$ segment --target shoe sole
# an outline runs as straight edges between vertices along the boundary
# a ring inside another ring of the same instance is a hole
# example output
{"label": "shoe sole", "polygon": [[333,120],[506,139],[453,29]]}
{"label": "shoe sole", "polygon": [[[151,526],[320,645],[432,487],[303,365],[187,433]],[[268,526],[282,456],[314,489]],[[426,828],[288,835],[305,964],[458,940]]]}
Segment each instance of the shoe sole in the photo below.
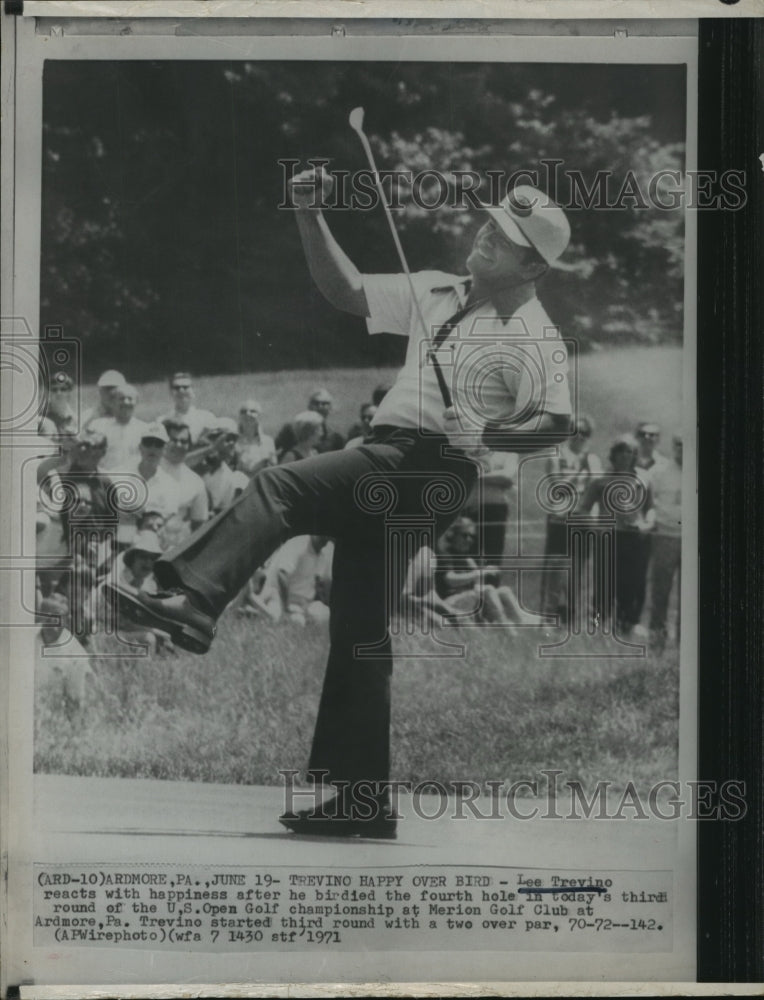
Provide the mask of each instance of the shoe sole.
{"label": "shoe sole", "polygon": [[192,626],[162,615],[150,609],[137,598],[114,584],[106,584],[104,588],[106,592],[116,599],[116,605],[119,615],[136,624],[152,628],[158,628],[169,634],[175,645],[193,654],[202,655],[208,653],[211,643],[211,638]]}
{"label": "shoe sole", "polygon": [[314,837],[319,836],[340,838],[344,839],[353,838],[384,840],[393,840],[397,838],[397,831],[394,825],[389,828],[369,827],[362,821],[357,821],[337,819],[318,819],[302,821],[280,817],[278,821],[295,835]]}

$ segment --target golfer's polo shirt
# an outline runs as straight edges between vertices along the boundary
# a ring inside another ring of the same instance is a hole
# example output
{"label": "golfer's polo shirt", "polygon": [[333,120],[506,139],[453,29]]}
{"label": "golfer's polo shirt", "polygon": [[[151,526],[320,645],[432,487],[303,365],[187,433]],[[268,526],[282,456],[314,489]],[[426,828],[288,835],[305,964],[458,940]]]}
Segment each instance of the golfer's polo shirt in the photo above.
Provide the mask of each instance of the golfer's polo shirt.
{"label": "golfer's polo shirt", "polygon": [[[490,421],[529,421],[538,412],[567,415],[571,412],[566,348],[563,340],[535,296],[510,316],[499,316],[491,302],[484,302],[468,313],[436,352],[460,418],[480,430]],[[363,275],[363,283],[369,310],[367,321],[369,334],[390,333],[409,337],[406,360],[393,386],[382,401],[371,424],[416,427],[443,434],[443,415],[445,407],[433,365],[426,361],[427,349],[437,331],[465,305],[469,279],[436,271],[414,273],[412,278],[427,331],[423,330],[406,275]]]}

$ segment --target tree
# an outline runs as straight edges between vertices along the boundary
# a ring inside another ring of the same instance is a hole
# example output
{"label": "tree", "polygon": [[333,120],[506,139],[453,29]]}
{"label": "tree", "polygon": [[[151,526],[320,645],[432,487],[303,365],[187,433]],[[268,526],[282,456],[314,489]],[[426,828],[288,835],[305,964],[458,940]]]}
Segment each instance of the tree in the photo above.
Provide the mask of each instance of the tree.
{"label": "tree", "polygon": [[[606,194],[618,207],[571,207],[572,247],[544,284],[543,297],[554,319],[584,346],[619,339],[650,342],[679,337],[682,329],[683,213],[639,204],[657,171],[683,170],[683,78],[678,67],[645,67],[635,96],[633,67],[612,66],[413,63],[247,62],[51,62],[45,72],[41,318],[84,340],[86,372],[122,365],[137,379],[180,367],[209,372],[397,360],[398,342],[358,337],[361,321],[338,313],[322,300],[310,282],[290,212],[281,208],[286,168],[278,160],[305,162],[309,156],[325,156],[333,169],[362,170],[366,159],[346,120],[350,108],[362,104],[381,169],[440,172],[447,178],[472,169],[484,179],[479,194],[488,198],[488,170],[537,169],[542,184],[565,205],[575,203],[577,177],[588,192],[609,172]],[[430,175],[416,187],[404,180],[395,188],[403,207],[395,212],[411,265],[461,271],[478,212],[421,207],[437,200],[439,182]],[[379,205],[367,211],[330,212],[331,227],[362,271],[398,270],[397,257]],[[544,164],[559,160],[557,175]]]}

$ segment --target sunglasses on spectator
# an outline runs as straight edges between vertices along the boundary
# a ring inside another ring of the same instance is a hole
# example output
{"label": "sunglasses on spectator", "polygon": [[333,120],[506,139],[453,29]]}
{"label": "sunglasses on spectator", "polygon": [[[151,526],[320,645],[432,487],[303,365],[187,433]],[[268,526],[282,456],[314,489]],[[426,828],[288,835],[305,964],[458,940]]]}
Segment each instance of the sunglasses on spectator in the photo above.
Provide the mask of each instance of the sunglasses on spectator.
{"label": "sunglasses on spectator", "polygon": [[656,439],[660,437],[659,433],[654,432],[650,432],[640,431],[637,436],[641,438],[652,439]]}

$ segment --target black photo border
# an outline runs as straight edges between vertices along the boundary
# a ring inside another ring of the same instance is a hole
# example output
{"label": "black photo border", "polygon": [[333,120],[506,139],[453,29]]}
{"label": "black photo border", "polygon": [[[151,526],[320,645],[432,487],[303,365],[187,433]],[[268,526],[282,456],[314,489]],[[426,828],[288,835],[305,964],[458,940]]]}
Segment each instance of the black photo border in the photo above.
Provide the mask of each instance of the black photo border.
{"label": "black photo border", "polygon": [[746,816],[738,821],[711,820],[698,822],[698,906],[697,979],[701,982],[758,982],[764,980],[764,751],[762,658],[764,606],[764,327],[762,323],[764,207],[764,99],[764,19],[701,19],[699,25],[699,165],[704,171],[745,170],[747,202],[740,210],[698,212],[698,289],[699,689],[699,779],[721,783],[732,780],[745,783]]}

